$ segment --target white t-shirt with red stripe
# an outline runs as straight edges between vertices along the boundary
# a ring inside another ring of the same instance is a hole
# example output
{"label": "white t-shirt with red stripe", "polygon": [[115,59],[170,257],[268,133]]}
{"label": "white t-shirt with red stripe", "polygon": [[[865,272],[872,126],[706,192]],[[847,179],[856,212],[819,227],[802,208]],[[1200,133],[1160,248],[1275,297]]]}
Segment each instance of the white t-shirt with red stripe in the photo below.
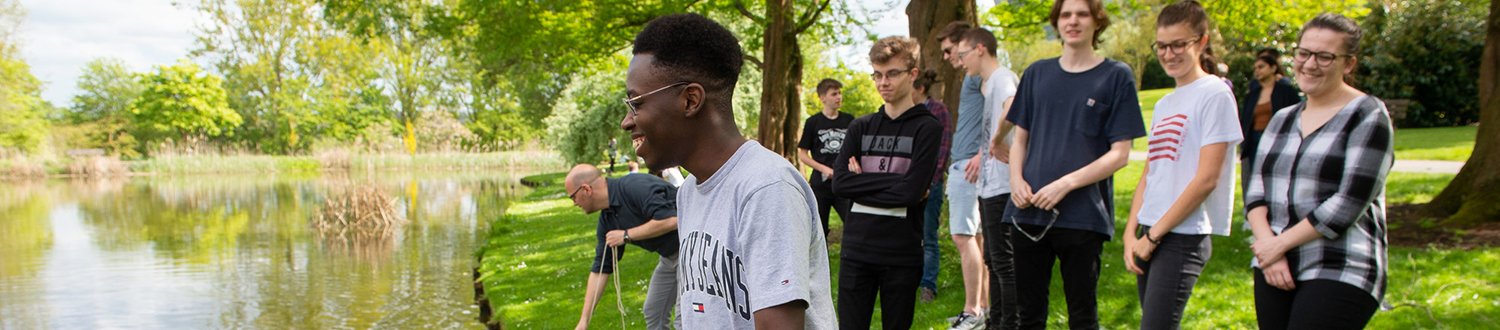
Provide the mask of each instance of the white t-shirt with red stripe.
{"label": "white t-shirt with red stripe", "polygon": [[1141,208],[1137,214],[1140,225],[1154,225],[1183,193],[1198,171],[1201,150],[1204,146],[1226,142],[1230,148],[1219,166],[1219,182],[1204,202],[1170,232],[1180,234],[1211,234],[1228,236],[1230,232],[1231,209],[1235,187],[1233,146],[1242,140],[1235,99],[1229,87],[1216,76],[1208,75],[1176,90],[1160,99],[1156,104],[1151,123],[1148,152],[1149,171]]}

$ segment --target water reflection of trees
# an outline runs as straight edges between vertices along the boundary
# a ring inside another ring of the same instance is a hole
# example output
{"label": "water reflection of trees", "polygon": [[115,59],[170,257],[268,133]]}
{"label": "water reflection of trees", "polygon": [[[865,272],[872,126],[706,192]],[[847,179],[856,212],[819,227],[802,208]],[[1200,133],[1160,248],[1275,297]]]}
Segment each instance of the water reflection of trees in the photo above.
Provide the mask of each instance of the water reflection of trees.
{"label": "water reflection of trees", "polygon": [[[299,328],[363,328],[376,327],[423,328],[473,325],[475,315],[462,313],[472,305],[472,277],[466,272],[473,264],[473,254],[485,223],[502,215],[509,198],[522,189],[511,180],[497,180],[492,177],[430,178],[408,175],[387,175],[378,177],[338,178],[189,177],[136,178],[127,183],[100,188],[72,187],[68,189],[94,189],[95,193],[77,193],[84,223],[92,229],[94,242],[103,249],[122,252],[147,251],[175,264],[210,274],[211,294],[221,305],[213,307],[219,316],[215,327]],[[400,214],[405,224],[364,235],[328,235],[313,225],[316,218],[341,189],[375,189],[387,193],[394,213]]]}
{"label": "water reflection of trees", "polygon": [[0,190],[0,288],[4,288],[0,300],[0,329],[40,329],[49,327],[45,313],[45,305],[40,303],[43,299],[42,287],[37,277],[44,264],[44,258],[53,243],[54,238],[48,221],[52,197],[39,182],[6,182],[10,186]]}

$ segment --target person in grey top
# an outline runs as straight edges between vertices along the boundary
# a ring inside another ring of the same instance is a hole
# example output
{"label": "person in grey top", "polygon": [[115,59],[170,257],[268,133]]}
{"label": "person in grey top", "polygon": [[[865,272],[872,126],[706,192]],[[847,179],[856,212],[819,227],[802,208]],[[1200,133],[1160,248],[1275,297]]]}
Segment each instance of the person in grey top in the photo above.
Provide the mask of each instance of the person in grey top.
{"label": "person in grey top", "polygon": [[629,132],[636,150],[652,170],[682,165],[690,174],[679,191],[679,277],[678,314],[684,329],[833,329],[836,325],[832,302],[827,250],[810,186],[788,160],[743,137],[734,123],[732,97],[744,56],[736,38],[723,26],[698,14],[676,14],[654,18],[636,37],[625,81],[628,112],[620,126]]}

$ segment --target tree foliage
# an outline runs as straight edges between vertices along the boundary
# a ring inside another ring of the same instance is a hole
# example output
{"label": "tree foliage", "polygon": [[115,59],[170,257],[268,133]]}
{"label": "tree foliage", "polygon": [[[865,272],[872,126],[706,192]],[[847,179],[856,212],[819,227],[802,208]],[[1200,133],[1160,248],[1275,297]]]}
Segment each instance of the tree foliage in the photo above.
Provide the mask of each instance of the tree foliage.
{"label": "tree foliage", "polygon": [[[605,152],[610,140],[629,141],[627,134],[618,127],[626,114],[625,105],[620,101],[621,92],[624,88],[626,60],[622,54],[612,60],[589,71],[578,79],[572,81],[564,91],[551,116],[546,119],[548,141],[561,153],[568,163],[597,163],[606,158]],[[631,151],[629,142],[625,142],[616,148]]]}
{"label": "tree foliage", "polygon": [[1484,1],[1474,0],[1455,1],[1413,0],[1409,1],[1391,1],[1372,3],[1373,11],[1361,22],[1365,32],[1359,70],[1359,85],[1368,93],[1387,99],[1408,99],[1412,101],[1396,124],[1402,127],[1425,127],[1463,125],[1477,122],[1480,113],[1473,97],[1478,93],[1474,82],[1479,79],[1477,70],[1484,45],[1484,31],[1473,28],[1482,25],[1488,12]]}
{"label": "tree foliage", "polygon": [[24,16],[24,12],[16,3],[9,0],[0,0],[0,153],[10,150],[31,153],[38,151],[47,131],[48,125],[44,115],[48,106],[40,97],[40,82],[31,74],[29,65],[19,58],[17,41],[14,37],[14,31]]}
{"label": "tree foliage", "polygon": [[154,139],[168,137],[188,139],[204,136],[218,136],[232,133],[233,129],[242,123],[242,118],[229,108],[221,78],[203,71],[196,65],[184,61],[174,65],[158,66],[154,73],[140,76],[140,82],[144,87],[143,92],[130,107],[133,122],[141,128],[145,135]]}

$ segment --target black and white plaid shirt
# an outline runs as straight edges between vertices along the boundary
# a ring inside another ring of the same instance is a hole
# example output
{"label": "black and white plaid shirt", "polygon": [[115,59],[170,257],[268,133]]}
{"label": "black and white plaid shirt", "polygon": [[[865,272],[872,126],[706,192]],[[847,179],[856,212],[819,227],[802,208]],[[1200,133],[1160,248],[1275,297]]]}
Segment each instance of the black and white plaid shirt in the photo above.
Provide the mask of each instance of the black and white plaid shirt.
{"label": "black and white plaid shirt", "polygon": [[1373,96],[1361,96],[1348,104],[1320,128],[1303,137],[1300,127],[1300,115],[1306,105],[1305,101],[1276,113],[1268,124],[1256,153],[1257,160],[1245,199],[1245,211],[1260,206],[1268,206],[1268,218],[1272,231],[1278,235],[1302,221],[1309,221],[1323,237],[1299,246],[1285,255],[1297,281],[1320,279],[1339,281],[1366,290],[1378,301],[1383,297],[1386,282],[1387,246],[1384,187],[1388,172],[1394,162],[1392,125],[1384,103]]}

